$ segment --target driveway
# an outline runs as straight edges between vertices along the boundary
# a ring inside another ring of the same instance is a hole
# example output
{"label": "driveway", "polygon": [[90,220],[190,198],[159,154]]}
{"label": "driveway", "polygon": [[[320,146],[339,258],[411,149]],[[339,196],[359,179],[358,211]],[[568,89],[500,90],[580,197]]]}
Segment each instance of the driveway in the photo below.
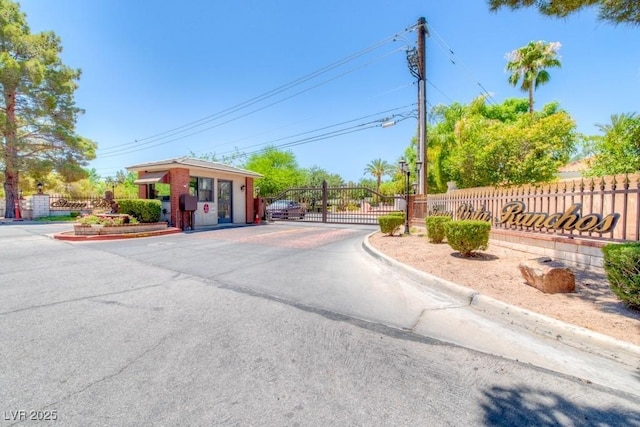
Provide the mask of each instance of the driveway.
{"label": "driveway", "polygon": [[241,425],[474,425],[563,424],[568,418],[612,425],[640,425],[637,397],[623,390],[588,383],[555,372],[428,338],[411,332],[425,309],[443,310],[461,306],[456,297],[431,292],[369,256],[362,250],[362,240],[373,228],[288,224],[197,232],[151,238],[85,243],[60,242],[44,235],[63,229],[62,225],[0,225],[0,403],[0,423],[12,424],[33,417],[55,416],[63,425],[122,425],[157,424]]}

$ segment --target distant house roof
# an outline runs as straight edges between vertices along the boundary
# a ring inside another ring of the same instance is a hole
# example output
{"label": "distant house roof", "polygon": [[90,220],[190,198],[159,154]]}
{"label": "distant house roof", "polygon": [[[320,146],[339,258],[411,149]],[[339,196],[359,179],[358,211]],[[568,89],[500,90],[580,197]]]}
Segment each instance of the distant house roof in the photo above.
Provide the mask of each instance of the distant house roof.
{"label": "distant house roof", "polygon": [[559,169],[560,180],[579,178],[583,176],[583,172],[587,170],[589,166],[590,158],[585,158],[569,163]]}
{"label": "distant house roof", "polygon": [[215,171],[257,178],[261,178],[263,176],[255,172],[221,163],[209,161],[188,157],[177,158],[139,164],[126,167],[127,171],[150,172],[155,172],[168,171],[168,169],[175,167],[186,167],[190,169]]}

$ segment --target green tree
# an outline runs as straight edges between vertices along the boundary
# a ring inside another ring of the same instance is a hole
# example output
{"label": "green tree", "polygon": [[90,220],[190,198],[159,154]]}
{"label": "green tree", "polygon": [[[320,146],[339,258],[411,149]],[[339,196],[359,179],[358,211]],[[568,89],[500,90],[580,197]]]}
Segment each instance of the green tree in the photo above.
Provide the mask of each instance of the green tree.
{"label": "green tree", "polygon": [[260,194],[267,196],[274,196],[280,192],[289,188],[303,184],[304,175],[298,166],[297,162],[294,155],[291,151],[281,151],[273,147],[269,147],[262,151],[250,155],[244,166],[245,169],[262,174],[263,178],[257,179],[254,184],[260,188]]}
{"label": "green tree", "polygon": [[364,174],[368,174],[372,176],[376,181],[376,191],[380,192],[380,187],[382,180],[383,176],[392,174],[396,169],[386,161],[379,158],[373,160],[367,164],[364,170]]}
{"label": "green tree", "polygon": [[547,116],[532,116],[528,114],[523,115],[514,123],[504,123],[479,116],[472,116],[459,122],[458,141],[448,160],[449,170],[460,187],[472,187],[492,185],[509,185],[551,181],[557,177],[558,169],[567,163],[576,141],[575,122],[564,112],[558,112]]}
{"label": "green tree", "polygon": [[561,63],[558,55],[558,51],[561,46],[559,42],[547,43],[543,41],[532,42],[507,54],[507,71],[511,73],[507,81],[513,86],[517,86],[520,82],[520,89],[525,92],[528,92],[529,100],[529,112],[533,114],[533,104],[534,106],[533,92],[539,85],[547,83],[550,79],[550,75],[546,69],[553,67],[561,67]]}
{"label": "green tree", "polygon": [[86,178],[76,181],[67,183],[60,180],[58,186],[56,187],[57,191],[64,194],[68,194],[72,196],[101,196],[104,192],[104,184],[102,179],[94,167],[86,170]]}
{"label": "green tree", "polygon": [[95,158],[96,143],[75,134],[75,126],[78,115],[83,112],[75,106],[74,95],[81,72],[63,65],[59,56],[62,49],[60,40],[53,32],[31,33],[26,21],[26,15],[21,12],[18,4],[8,0],[0,0],[0,84],[2,91],[0,98],[0,130],[2,137],[0,145],[0,162],[4,169],[4,188],[6,200],[6,217],[13,217],[13,204],[20,186],[20,173],[26,173],[35,177],[48,175],[52,170],[56,170],[66,182],[84,177],[86,172],[81,167],[88,160]]}
{"label": "green tree", "polygon": [[537,7],[540,13],[547,16],[563,18],[584,8],[591,7],[596,7],[598,10],[598,18],[602,21],[617,24],[621,24],[640,25],[640,3],[636,0],[525,0],[487,0],[491,11],[496,12],[502,7],[509,7],[513,10],[528,7]]}
{"label": "green tree", "polygon": [[344,179],[338,174],[332,174],[323,169],[315,165],[308,169],[303,169],[302,172],[304,176],[303,181],[303,186],[314,187],[318,187],[322,186],[323,181],[326,181],[329,187],[338,187],[344,185]]}
{"label": "green tree", "polygon": [[487,105],[481,96],[469,105],[453,104],[449,106],[438,106],[433,110],[438,114],[432,114],[433,122],[430,127],[429,172],[435,177],[432,192],[445,191],[447,181],[455,181],[460,188],[493,185],[519,184],[531,182],[543,182],[555,179],[559,167],[566,164],[578,138],[573,120],[554,103],[547,104],[537,113],[529,114],[526,99],[509,99],[498,105]]}
{"label": "green tree", "polygon": [[611,123],[597,125],[605,135],[594,137],[592,151],[594,155],[590,163],[587,175],[592,176],[599,176],[640,172],[640,117],[635,113],[625,113],[611,116]]}
{"label": "green tree", "polygon": [[447,191],[447,182],[453,180],[447,170],[446,164],[447,160],[450,156],[451,151],[456,144],[456,126],[459,120],[463,118],[469,107],[456,102],[448,106],[442,105],[436,105],[432,110],[430,115],[432,122],[428,129],[429,141],[429,147],[427,154],[429,166],[428,171],[429,177],[429,193],[441,193]]}

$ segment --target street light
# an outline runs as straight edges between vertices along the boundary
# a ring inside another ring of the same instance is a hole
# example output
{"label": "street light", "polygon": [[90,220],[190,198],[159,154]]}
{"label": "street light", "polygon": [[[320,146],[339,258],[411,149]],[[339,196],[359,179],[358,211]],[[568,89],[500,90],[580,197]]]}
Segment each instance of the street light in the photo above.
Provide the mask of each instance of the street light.
{"label": "street light", "polygon": [[402,158],[399,163],[401,171],[405,177],[405,226],[404,235],[410,235],[409,224],[409,193],[410,171],[407,162]]}
{"label": "street light", "polygon": [[105,183],[112,188],[112,198],[116,199],[115,198],[115,187],[120,184],[122,183],[120,179],[116,178],[115,179],[111,177],[107,177],[105,180]]}
{"label": "street light", "polygon": [[[417,160],[415,164],[416,166],[416,178],[417,184],[415,194],[426,194],[426,173],[422,172],[423,163],[426,169],[426,163],[421,160],[422,158],[426,158],[426,146],[423,142],[424,136],[418,146]],[[423,126],[419,123],[423,121],[420,117],[421,111],[412,110],[411,112],[402,114],[395,114],[392,116],[380,120],[381,124],[379,126],[382,128],[389,128],[394,126],[399,122],[412,117],[418,120],[420,130]]]}

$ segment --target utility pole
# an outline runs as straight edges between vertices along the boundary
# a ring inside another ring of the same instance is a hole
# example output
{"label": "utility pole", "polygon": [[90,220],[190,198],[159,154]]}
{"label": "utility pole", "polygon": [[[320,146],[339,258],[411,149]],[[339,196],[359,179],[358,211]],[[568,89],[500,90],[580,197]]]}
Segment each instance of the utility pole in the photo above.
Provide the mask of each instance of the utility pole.
{"label": "utility pole", "polygon": [[417,174],[418,194],[423,195],[427,194],[427,122],[426,95],[426,46],[425,39],[428,34],[425,17],[420,17],[416,26],[417,34],[417,48],[412,48],[407,50],[407,59],[410,72],[418,81],[418,133],[419,141],[417,151]]}
{"label": "utility pole", "polygon": [[427,120],[426,97],[426,40],[427,31],[425,18],[421,17],[418,21],[417,30],[417,39],[418,95],[419,144],[417,156],[418,162],[418,194],[423,195],[427,194],[428,186],[428,177],[427,172],[428,168],[427,159]]}

